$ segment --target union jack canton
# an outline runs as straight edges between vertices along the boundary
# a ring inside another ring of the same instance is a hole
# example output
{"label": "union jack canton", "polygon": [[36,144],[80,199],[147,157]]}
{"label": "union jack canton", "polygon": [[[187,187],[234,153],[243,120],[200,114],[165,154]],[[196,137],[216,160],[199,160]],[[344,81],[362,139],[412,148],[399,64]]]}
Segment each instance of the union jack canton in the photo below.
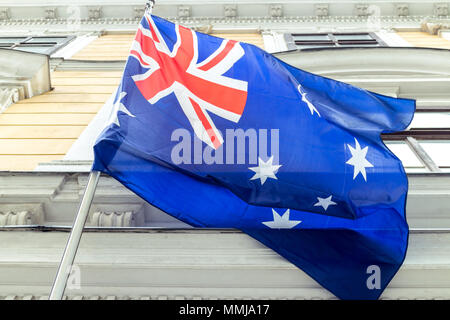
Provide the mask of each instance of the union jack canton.
{"label": "union jack canton", "polygon": [[132,77],[141,93],[151,104],[155,104],[162,98],[173,93],[190,123],[197,137],[207,144],[216,149],[222,145],[223,139],[210,117],[208,111],[230,121],[237,123],[241,117],[244,110],[247,97],[247,82],[231,78],[223,75],[244,55],[244,51],[240,43],[232,40],[223,40],[219,48],[202,61],[198,62],[199,49],[197,33],[190,29],[175,24],[176,42],[170,50],[152,18],[144,16],[147,27],[140,23],[136,38],[133,42],[130,55],[136,58],[145,72]]}

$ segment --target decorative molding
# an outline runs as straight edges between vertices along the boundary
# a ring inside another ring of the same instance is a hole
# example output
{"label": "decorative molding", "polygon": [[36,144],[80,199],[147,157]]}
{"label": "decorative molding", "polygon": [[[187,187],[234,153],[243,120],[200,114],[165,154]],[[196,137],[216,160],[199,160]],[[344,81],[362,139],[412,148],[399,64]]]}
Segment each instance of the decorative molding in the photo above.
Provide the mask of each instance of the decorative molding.
{"label": "decorative molding", "polygon": [[139,20],[143,17],[145,12],[145,8],[141,7],[134,7],[133,9],[133,13],[134,19]]}
{"label": "decorative molding", "polygon": [[[98,301],[103,300],[172,300],[216,300],[222,298],[222,297],[214,295],[198,295],[176,294],[171,296],[163,295],[144,295],[134,296],[124,295],[120,296],[116,295],[64,295],[62,300],[94,300]],[[388,294],[384,294],[379,300],[397,300],[414,299],[414,298],[422,300],[448,300],[450,296],[444,291],[441,295],[438,290],[433,290],[433,294],[427,293],[426,295],[420,296],[414,293],[414,291],[420,291],[416,288],[412,289],[396,290],[393,292],[387,289]],[[9,294],[0,296],[0,300],[48,300],[48,295],[37,295],[29,294],[25,295],[21,294]],[[317,295],[311,296],[303,295],[305,296],[284,297],[285,299],[294,300],[337,300],[336,296]],[[271,295],[262,297],[263,300],[276,300],[280,298]],[[238,297],[231,297],[234,299],[239,299]],[[249,297],[242,297],[241,299],[247,298]]]}
{"label": "decorative molding", "polygon": [[408,16],[409,14],[409,5],[405,3],[401,4],[397,4],[395,5],[395,9],[397,16]]}
{"label": "decorative molding", "polygon": [[[217,17],[213,16],[209,17],[193,16],[188,19],[181,19],[177,17],[167,17],[167,19],[173,22],[180,22],[187,26],[193,26],[201,24],[209,24],[223,26],[247,26],[257,24],[264,29],[284,29],[282,30],[297,28],[306,26],[311,29],[313,23],[315,27],[319,27],[323,23],[326,27],[330,24],[334,24],[333,28],[354,26],[361,30],[362,24],[366,27],[367,16],[333,16],[329,15],[317,20],[317,16],[284,16],[279,18],[267,17],[241,17],[237,16],[231,17]],[[397,24],[411,26],[411,24],[419,24],[426,16],[380,16],[379,19],[382,24],[389,28]]]}
{"label": "decorative molding", "polygon": [[88,15],[89,19],[90,20],[99,20],[102,16],[102,7],[90,7],[88,11],[89,13]]}
{"label": "decorative molding", "polygon": [[439,17],[444,16],[448,16],[449,12],[448,8],[448,4],[446,3],[435,3],[434,6],[434,11],[435,15]]}
{"label": "decorative molding", "polygon": [[192,29],[199,32],[207,34],[210,34],[213,28],[214,27],[210,24],[203,24],[205,25],[201,25],[193,26]]}
{"label": "decorative molding", "polygon": [[367,4],[356,4],[355,7],[355,12],[357,16],[362,17],[366,17],[370,15],[369,10],[369,5]]}
{"label": "decorative molding", "polygon": [[[35,217],[42,217],[42,224],[49,226],[71,226],[88,179],[88,173],[79,174],[73,173],[46,173],[30,172],[28,173],[0,173],[0,212],[38,211],[36,203],[41,204],[45,210],[45,214],[39,214]],[[425,174],[408,174],[409,186],[407,209],[408,220],[411,227],[450,228],[450,217],[447,213],[450,209],[450,174],[429,175]],[[153,207],[114,179],[103,174],[97,187],[91,212],[116,213],[132,212],[134,221],[131,225],[138,227],[187,227],[187,225]],[[299,55],[298,60],[286,59],[278,55],[283,60],[295,66],[299,65],[305,61],[311,61],[310,57],[316,53]],[[380,84],[369,83],[360,77],[354,79],[354,72],[351,84],[359,86],[377,88]],[[448,89],[448,84],[430,83],[422,78],[416,82],[420,85],[425,85],[425,89],[442,86],[443,90]],[[337,67],[342,66],[340,58],[332,60],[329,54],[315,61],[320,65],[326,60]],[[411,86],[411,75],[405,75],[405,84],[409,90],[415,90],[416,86]],[[389,51],[389,55],[395,61],[404,57],[400,52],[396,55]],[[442,65],[444,58],[440,60],[434,56],[430,56],[430,60],[436,60],[435,65]],[[369,54],[363,57],[368,61],[373,61],[373,57]],[[349,78],[337,78],[348,82]],[[353,55],[346,59],[356,59]],[[324,69],[329,70],[328,65],[324,65]]]}
{"label": "decorative molding", "polygon": [[421,24],[421,30],[430,34],[435,35],[439,34],[439,31],[444,30],[449,30],[450,28],[450,22],[447,20],[431,19],[427,19],[423,20]]}
{"label": "decorative molding", "polygon": [[10,13],[9,8],[0,8],[0,21],[9,20],[10,18]]}
{"label": "decorative molding", "polygon": [[237,17],[238,13],[237,9],[237,5],[233,4],[232,5],[228,4],[227,4],[223,6],[224,16],[227,18],[233,18]]}
{"label": "decorative molding", "polygon": [[58,10],[55,6],[54,8],[46,8],[45,11],[45,19],[49,20],[53,19],[57,19],[58,17]]}
{"label": "decorative molding", "polygon": [[90,217],[90,225],[98,227],[136,227],[133,211],[121,212],[100,212],[98,211],[93,213]]}
{"label": "decorative molding", "polygon": [[0,227],[11,226],[17,226],[36,225],[41,224],[44,220],[44,215],[43,208],[42,204],[0,204]]}
{"label": "decorative molding", "polygon": [[[90,213],[88,226],[101,227],[139,227],[144,225],[145,221],[145,217],[143,211],[143,206],[141,205],[138,210],[134,211],[131,210],[127,211],[107,211],[109,212],[101,211],[96,211],[91,214]],[[127,207],[123,205],[119,205],[119,207]],[[133,206],[136,207],[136,205]]]}
{"label": "decorative molding", "polygon": [[2,113],[11,105],[19,101],[21,96],[23,97],[23,87],[0,87],[0,113]]}
{"label": "decorative molding", "polygon": [[[282,31],[295,30],[300,33],[302,28],[311,32],[311,27],[326,28],[336,30],[343,28],[348,32],[353,30],[362,32],[367,30],[367,16],[321,16],[319,20],[317,16],[284,16],[280,17],[275,17],[263,16],[259,17],[221,16],[193,16],[187,17],[169,16],[164,18],[175,23],[179,23],[192,28],[204,25],[211,25],[214,27],[225,28],[229,27],[236,28],[243,27],[247,28],[256,24],[262,29],[278,30]],[[21,31],[50,34],[55,32],[60,33],[67,32],[68,20],[64,18],[46,20],[29,18],[30,19],[18,19],[0,20],[0,25],[3,31],[13,34]],[[136,29],[137,23],[141,18],[132,14],[129,18],[110,18],[104,17],[96,20],[90,19],[83,19],[77,20],[78,25],[78,29],[71,31],[71,34],[84,34],[88,32],[95,32],[99,30],[126,30],[133,33]],[[407,28],[419,28],[421,21],[427,17],[426,15],[416,16],[399,16],[395,15],[391,16],[379,16],[380,27],[389,29],[406,27]]]}
{"label": "decorative molding", "polygon": [[182,6],[178,6],[178,17],[183,18],[187,18],[191,16],[191,6],[188,6],[184,5]]}
{"label": "decorative molding", "polygon": [[[229,22],[232,18],[240,22],[258,23],[260,21],[267,22],[267,17],[277,20],[282,16],[287,18],[282,20],[288,23],[305,22],[311,21],[317,23],[315,18],[333,16],[333,21],[352,21],[366,17],[371,14],[371,10],[383,9],[379,11],[383,19],[391,20],[400,17],[408,17],[404,10],[406,6],[414,7],[414,14],[423,17],[448,15],[448,3],[437,3],[433,5],[425,2],[421,3],[417,1],[393,1],[389,4],[382,0],[382,3],[361,1],[355,4],[354,0],[339,1],[339,5],[334,2],[333,6],[338,5],[340,10],[329,10],[330,1],[308,1],[294,2],[290,1],[276,2],[258,2],[250,1],[228,4],[224,2],[208,1],[195,1],[186,0],[177,2],[171,1],[160,3],[154,8],[154,14],[168,19],[183,19],[188,20],[187,13],[178,14],[178,7],[190,7],[189,19],[220,23],[224,19]],[[48,18],[48,14],[53,17],[53,13],[46,13],[41,6],[31,2],[22,5],[17,3],[19,1],[9,1],[10,5],[4,5],[0,9],[0,23],[7,25],[10,22],[15,25],[26,27],[36,25],[54,25],[66,24],[71,21],[71,13],[76,13],[76,22],[80,21],[81,25],[97,24],[116,25],[134,25],[142,16],[143,4],[133,1],[112,3],[104,0],[93,0],[76,6],[76,12],[73,12],[74,5],[68,1],[61,1],[51,7],[57,8],[56,18]],[[105,10],[99,10],[103,6]]]}
{"label": "decorative molding", "polygon": [[1,227],[5,226],[20,225],[33,225],[33,216],[31,212],[27,211],[11,212],[12,211],[8,212],[0,212],[0,225]]}
{"label": "decorative molding", "polygon": [[269,16],[274,18],[278,18],[283,16],[283,5],[279,4],[273,4],[269,6]]}
{"label": "decorative molding", "polygon": [[[244,299],[334,299],[333,295],[303,272],[257,241],[236,230],[223,230],[193,229],[189,230],[119,229],[93,230],[86,227],[77,256],[76,264],[80,271],[80,287],[66,289],[67,299],[187,299]],[[0,299],[38,299],[48,293],[69,233],[48,229],[44,232],[12,228],[0,232],[0,257]],[[404,263],[383,294],[381,299],[418,298],[450,298],[449,259],[450,235],[448,231],[431,230],[418,232],[411,230],[407,256]]]}
{"label": "decorative molding", "polygon": [[329,16],[329,5],[327,4],[318,4],[316,5],[315,6],[315,12],[316,16],[321,17],[325,17]]}

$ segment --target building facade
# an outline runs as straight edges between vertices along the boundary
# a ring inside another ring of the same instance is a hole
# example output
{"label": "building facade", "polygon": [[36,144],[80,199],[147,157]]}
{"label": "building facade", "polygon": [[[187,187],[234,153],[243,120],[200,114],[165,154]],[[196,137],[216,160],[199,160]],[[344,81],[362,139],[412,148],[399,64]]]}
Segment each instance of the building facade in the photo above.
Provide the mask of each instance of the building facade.
{"label": "building facade", "polygon": [[[119,82],[137,26],[143,14],[145,1],[96,0],[90,1],[0,1],[0,241],[0,297],[6,299],[47,299],[85,184],[92,161],[92,145],[111,114],[111,99]],[[158,1],[152,13],[202,32],[254,44],[292,65],[317,74],[349,83],[385,95],[417,99],[415,118],[407,131],[382,136],[386,144],[402,161],[409,177],[407,216],[411,231],[408,253],[404,264],[383,295],[385,299],[417,298],[436,299],[450,297],[450,3],[445,1],[218,1]],[[204,230],[194,229],[156,209],[107,176],[101,177],[66,293],[68,299],[178,299],[249,298],[334,299],[332,295],[301,271],[246,235],[234,230]]]}

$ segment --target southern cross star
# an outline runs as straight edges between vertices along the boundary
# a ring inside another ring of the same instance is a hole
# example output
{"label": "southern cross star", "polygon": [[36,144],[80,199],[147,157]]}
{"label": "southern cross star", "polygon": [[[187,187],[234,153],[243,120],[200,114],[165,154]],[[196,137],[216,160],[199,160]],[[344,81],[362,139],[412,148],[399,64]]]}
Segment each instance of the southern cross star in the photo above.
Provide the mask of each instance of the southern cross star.
{"label": "southern cross star", "polygon": [[273,221],[261,222],[265,225],[272,229],[291,229],[303,221],[289,220],[290,214],[290,209],[287,209],[284,214],[280,216],[274,209],[272,209],[273,217]]}
{"label": "southern cross star", "polygon": [[355,148],[354,148],[348,144],[347,145],[349,148],[352,155],[352,159],[351,157],[346,163],[354,166],[354,171],[353,180],[357,177],[359,173],[361,173],[365,181],[367,181],[366,173],[366,169],[365,168],[369,167],[373,167],[373,166],[366,158],[368,150],[368,146],[364,147],[366,148],[361,149],[360,145],[357,139],[355,138],[354,137],[355,141]]}
{"label": "southern cross star", "polygon": [[315,206],[319,206],[323,207],[323,208],[326,212],[328,208],[331,205],[336,205],[336,203],[331,200],[332,198],[331,194],[328,198],[323,198],[317,197],[318,202],[315,204],[313,205]]}
{"label": "southern cross star", "polygon": [[108,121],[107,125],[114,123],[115,124],[120,127],[120,123],[118,117],[118,112],[122,112],[132,117],[135,117],[123,104],[121,101],[126,95],[127,93],[122,91],[114,104],[113,103],[111,115]]}
{"label": "southern cross star", "polygon": [[298,90],[300,93],[302,97],[302,101],[305,102],[310,110],[312,116],[313,115],[315,111],[320,118],[320,114],[313,104],[312,104],[306,96],[307,96],[307,94],[303,89],[303,88],[299,83],[298,88]]}
{"label": "southern cross star", "polygon": [[273,165],[273,156],[266,162],[265,163],[262,159],[258,157],[258,166],[256,167],[250,167],[249,169],[255,172],[255,174],[250,180],[260,179],[261,185],[263,185],[267,179],[268,178],[277,179],[276,174],[278,170],[282,165]]}

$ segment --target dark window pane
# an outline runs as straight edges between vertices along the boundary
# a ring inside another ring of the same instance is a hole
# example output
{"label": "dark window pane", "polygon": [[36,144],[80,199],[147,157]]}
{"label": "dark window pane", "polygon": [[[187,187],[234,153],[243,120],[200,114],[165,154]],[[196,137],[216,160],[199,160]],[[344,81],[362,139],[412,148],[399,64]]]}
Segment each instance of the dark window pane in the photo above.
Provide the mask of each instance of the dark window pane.
{"label": "dark window pane", "polygon": [[368,33],[339,33],[319,34],[307,33],[303,34],[295,33],[290,35],[288,38],[292,46],[292,42],[296,47],[300,49],[315,48],[338,47],[377,47],[385,44],[381,42],[372,34]]}
{"label": "dark window pane", "polygon": [[376,40],[340,40],[337,42],[341,45],[363,45],[378,44]]}
{"label": "dark window pane", "polygon": [[298,34],[292,34],[294,41],[325,41],[330,40],[329,36],[328,35],[324,35],[318,34],[317,35],[311,34],[304,34],[306,35]]}
{"label": "dark window pane", "polygon": [[3,43],[7,43],[11,44],[18,43],[27,39],[27,37],[0,37],[0,43],[5,44]]}
{"label": "dark window pane", "polygon": [[21,45],[14,48],[16,50],[30,52],[45,54],[46,54],[50,53],[53,49],[53,46],[29,46]]}
{"label": "dark window pane", "polygon": [[34,37],[30,39],[25,43],[61,43],[67,40],[67,37]]}
{"label": "dark window pane", "polygon": [[332,45],[335,43],[332,41],[295,41],[295,44],[298,45]]}
{"label": "dark window pane", "polygon": [[373,44],[362,43],[358,44],[338,44],[342,47],[363,47],[361,46],[366,47],[378,47],[381,45],[377,44]]}
{"label": "dark window pane", "polygon": [[317,48],[330,48],[337,47],[333,44],[329,45],[300,45],[296,46],[300,49],[304,49]]}
{"label": "dark window pane", "polygon": [[373,40],[373,38],[368,34],[333,34],[334,37],[338,40]]}

